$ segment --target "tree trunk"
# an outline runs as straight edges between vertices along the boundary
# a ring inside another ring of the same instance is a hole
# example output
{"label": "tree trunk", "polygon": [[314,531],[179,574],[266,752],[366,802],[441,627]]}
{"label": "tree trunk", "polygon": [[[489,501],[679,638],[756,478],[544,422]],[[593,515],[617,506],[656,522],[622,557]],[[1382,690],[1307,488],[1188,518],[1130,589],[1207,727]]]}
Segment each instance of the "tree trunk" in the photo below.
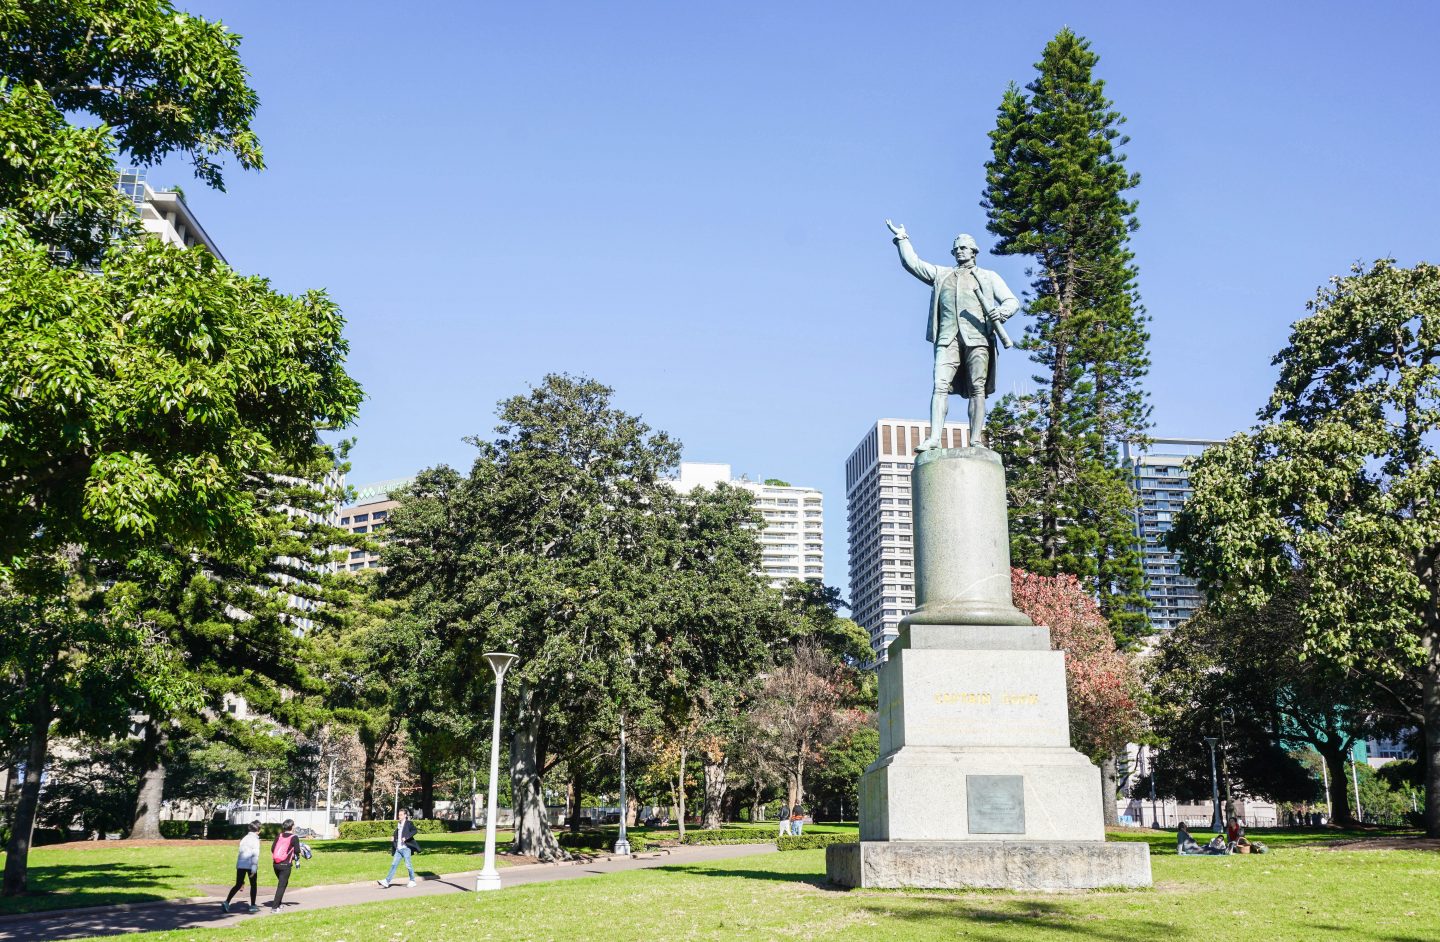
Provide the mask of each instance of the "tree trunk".
{"label": "tree trunk", "polygon": [[362,789],[362,803],[361,814],[362,820],[374,820],[375,789],[377,766],[377,756],[376,751],[369,747],[364,748],[365,759]]}
{"label": "tree trunk", "polygon": [[627,799],[625,812],[627,828],[636,826],[637,822],[639,806],[639,802],[634,794],[628,794]]}
{"label": "tree trunk", "polygon": [[1346,768],[1347,750],[1339,748],[1332,744],[1319,750],[1329,772],[1329,796],[1331,807],[1331,823],[1352,827],[1355,823],[1350,798],[1350,780]]}
{"label": "tree trunk", "polygon": [[48,752],[48,740],[53,716],[48,691],[38,692],[29,717],[30,726],[25,761],[25,768],[9,840],[7,844],[2,894],[7,897],[23,895],[27,891],[28,859],[38,808],[42,776]]}
{"label": "tree trunk", "polygon": [[572,764],[570,780],[567,785],[567,825],[570,832],[577,833],[581,830],[581,817],[583,786],[579,762]]}
{"label": "tree trunk", "polygon": [[678,835],[682,843],[685,836],[686,815],[685,769],[688,756],[688,750],[682,746],[680,750],[678,774],[677,772]]}
{"label": "tree trunk", "polygon": [[1104,756],[1099,764],[1101,774],[1102,794],[1102,808],[1103,820],[1106,827],[1117,827],[1119,823],[1116,801],[1118,790],[1117,760],[1114,754]]}
{"label": "tree trunk", "polygon": [[[1422,771],[1425,784],[1425,827],[1428,837],[1440,837],[1440,625],[1435,624],[1433,618],[1428,618],[1422,637],[1422,646],[1426,656],[1422,670],[1422,707],[1424,714],[1424,732],[1425,750],[1421,759],[1424,764]],[[1433,613],[1435,606],[1433,597],[1431,607]]]}
{"label": "tree trunk", "polygon": [[550,829],[545,805],[542,783],[542,757],[540,747],[540,718],[530,686],[521,684],[518,691],[516,718],[511,744],[510,767],[514,824],[513,851],[518,854],[533,856],[544,862],[568,858]]}
{"label": "tree trunk", "polygon": [[750,818],[752,823],[757,823],[764,820],[764,807],[763,798],[764,786],[763,782],[757,780],[754,785]]}
{"label": "tree trunk", "polygon": [[795,764],[791,772],[790,793],[790,806],[792,810],[797,806],[803,806],[804,802],[805,751],[803,744],[796,757]]}
{"label": "tree trunk", "polygon": [[166,774],[166,769],[163,760],[164,734],[154,721],[145,722],[142,742],[136,756],[137,767],[141,774],[141,781],[134,808],[132,824],[129,835],[130,839],[157,840],[163,838],[160,827],[160,817]]}
{"label": "tree trunk", "polygon": [[728,757],[715,750],[702,750],[701,757],[704,776],[704,805],[702,829],[717,829],[721,827],[722,810],[727,787]]}
{"label": "tree trunk", "polygon": [[434,772],[428,769],[422,768],[419,773],[421,794],[420,799],[420,808],[422,816],[427,819],[433,819],[435,802],[434,793],[435,778]]}

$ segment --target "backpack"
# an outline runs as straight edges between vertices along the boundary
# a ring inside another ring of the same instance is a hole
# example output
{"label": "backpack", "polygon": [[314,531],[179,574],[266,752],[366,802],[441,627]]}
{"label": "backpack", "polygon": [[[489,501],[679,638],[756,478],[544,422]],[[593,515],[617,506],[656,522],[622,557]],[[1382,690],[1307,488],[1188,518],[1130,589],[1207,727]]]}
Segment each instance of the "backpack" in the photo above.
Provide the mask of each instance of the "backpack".
{"label": "backpack", "polygon": [[295,854],[294,846],[296,839],[293,835],[280,834],[272,850],[272,861],[276,864],[284,864],[289,862]]}

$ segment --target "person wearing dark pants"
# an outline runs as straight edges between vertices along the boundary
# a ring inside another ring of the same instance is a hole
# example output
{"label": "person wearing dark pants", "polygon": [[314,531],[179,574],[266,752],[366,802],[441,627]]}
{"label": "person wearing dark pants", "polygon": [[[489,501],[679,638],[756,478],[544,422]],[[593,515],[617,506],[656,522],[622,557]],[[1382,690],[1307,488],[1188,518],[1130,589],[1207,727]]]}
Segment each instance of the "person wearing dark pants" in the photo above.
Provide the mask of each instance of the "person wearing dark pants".
{"label": "person wearing dark pants", "polygon": [[230,903],[241,888],[248,877],[250,888],[249,913],[258,912],[257,899],[257,882],[260,845],[259,841],[260,823],[258,820],[251,823],[239,846],[236,864],[236,881],[222,905],[222,911],[230,913]]}
{"label": "person wearing dark pants", "polygon": [[294,832],[294,820],[286,819],[281,826],[281,831],[272,844],[272,862],[277,881],[276,891],[272,904],[272,912],[279,912],[283,904],[283,898],[294,863],[299,854],[299,842]]}

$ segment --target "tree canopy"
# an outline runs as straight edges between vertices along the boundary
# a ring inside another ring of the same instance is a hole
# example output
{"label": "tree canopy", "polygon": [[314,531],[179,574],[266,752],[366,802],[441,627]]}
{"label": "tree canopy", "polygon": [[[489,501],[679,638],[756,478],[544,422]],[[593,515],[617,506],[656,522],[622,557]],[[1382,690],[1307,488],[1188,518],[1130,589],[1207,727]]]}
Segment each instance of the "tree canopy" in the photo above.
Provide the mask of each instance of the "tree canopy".
{"label": "tree canopy", "polygon": [[1017,566],[1044,576],[1064,571],[1078,576],[1093,592],[1118,639],[1128,644],[1144,633],[1143,572],[1133,536],[1134,494],[1118,454],[1123,443],[1142,440],[1149,423],[1149,407],[1141,381],[1149,369],[1147,318],[1140,303],[1129,235],[1138,226],[1135,202],[1124,196],[1140,179],[1125,168],[1123,119],[1093,73],[1099,60],[1087,41],[1066,28],[1046,45],[1034,80],[1023,90],[1011,84],[999,105],[982,205],[988,210],[987,229],[999,237],[994,253],[1026,255],[1036,262],[1027,311],[1034,317],[1021,344],[1038,367],[1033,394],[1003,397],[995,408],[990,439],[1006,460],[1010,489],[1012,558]]}
{"label": "tree canopy", "polygon": [[1381,259],[1321,288],[1274,361],[1281,375],[1255,429],[1205,451],[1192,470],[1193,493],[1172,532],[1172,544],[1182,552],[1182,564],[1222,606],[1259,610],[1300,577],[1307,589],[1295,606],[1295,623],[1304,636],[1302,655],[1352,669],[1407,699],[1410,718],[1426,732],[1427,830],[1440,836],[1440,517],[1440,466],[1435,439],[1440,429],[1440,267],[1423,263],[1407,269]]}

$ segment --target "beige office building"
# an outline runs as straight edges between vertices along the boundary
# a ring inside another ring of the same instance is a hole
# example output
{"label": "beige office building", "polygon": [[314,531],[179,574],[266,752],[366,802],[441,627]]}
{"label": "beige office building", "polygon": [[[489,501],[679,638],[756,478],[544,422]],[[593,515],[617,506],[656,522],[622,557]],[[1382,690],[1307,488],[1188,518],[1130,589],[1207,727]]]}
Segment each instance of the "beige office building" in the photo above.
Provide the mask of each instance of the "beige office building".
{"label": "beige office building", "polygon": [[[881,419],[866,432],[846,463],[851,618],[868,630],[877,663],[884,660],[886,647],[897,636],[899,621],[915,607],[914,580],[913,525],[910,489],[910,473],[919,443],[928,436],[929,423],[923,420]],[[941,439],[944,447],[965,447],[968,443],[968,424],[947,423]]]}
{"label": "beige office building", "polygon": [[[371,541],[383,541],[376,535],[383,533],[386,528],[389,514],[398,503],[390,494],[412,483],[413,478],[402,478],[356,487],[356,500],[338,511],[338,526],[356,535],[362,535]],[[347,550],[347,558],[339,563],[339,569],[349,571],[380,567],[380,554],[369,550],[352,548]]]}
{"label": "beige office building", "polygon": [[733,479],[731,465],[720,463],[681,462],[679,479],[674,482],[678,491],[687,492],[697,487],[711,487],[722,482],[748,490],[755,495],[755,505],[765,518],[765,527],[758,536],[762,552],[761,569],[772,585],[778,587],[790,579],[823,580],[823,494],[814,488],[752,481],[744,477]]}

